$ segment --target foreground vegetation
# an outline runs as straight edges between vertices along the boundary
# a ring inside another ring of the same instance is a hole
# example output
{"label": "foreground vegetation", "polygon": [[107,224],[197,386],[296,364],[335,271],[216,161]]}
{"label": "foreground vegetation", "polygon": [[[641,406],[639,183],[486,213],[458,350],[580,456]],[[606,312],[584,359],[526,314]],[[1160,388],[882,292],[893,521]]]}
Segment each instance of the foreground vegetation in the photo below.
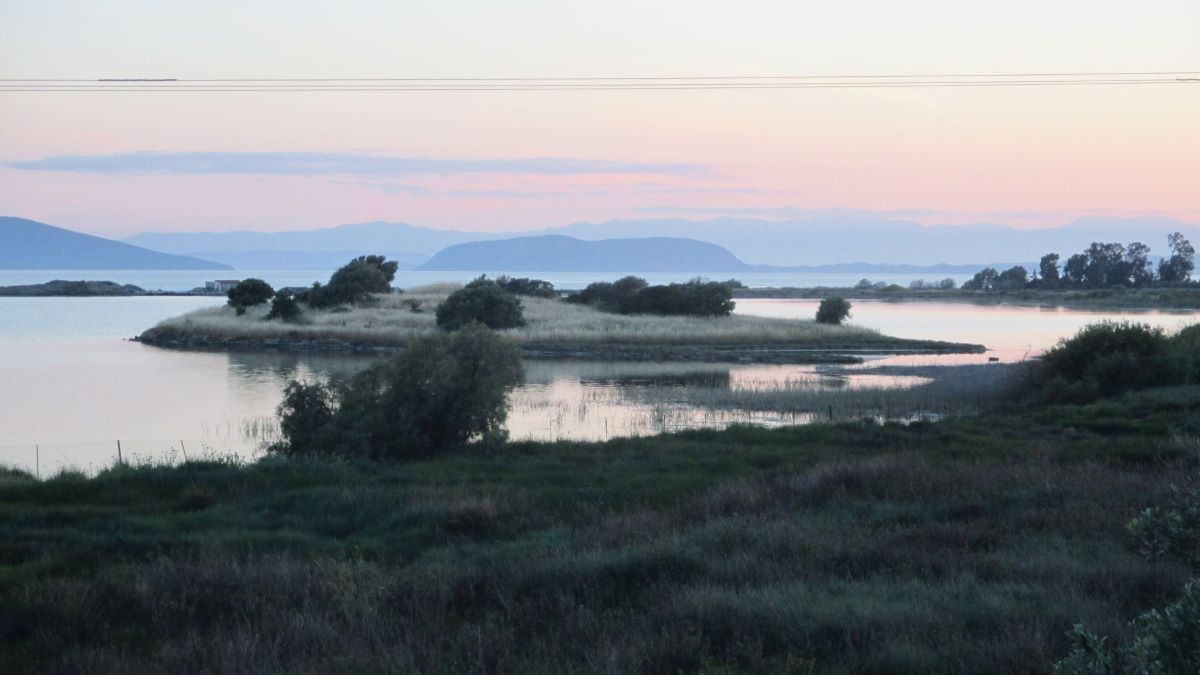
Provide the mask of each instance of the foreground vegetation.
{"label": "foreground vegetation", "polygon": [[[890,350],[979,351],[979,347],[934,341],[910,340],[885,336],[867,328],[819,324],[815,322],[744,316],[700,317],[615,314],[553,298],[522,297],[524,326],[502,332],[523,346],[527,355],[633,358],[671,358],[711,360],[782,360],[803,361],[821,358],[821,351]],[[303,349],[396,348],[415,338],[438,334],[436,308],[460,286],[446,284],[410,289],[403,294],[374,295],[359,305],[306,310],[297,322],[265,321],[267,305],[250,306],[241,317],[230,307],[203,309],[161,323],[143,334],[139,339],[154,344],[188,346],[262,346]]]}
{"label": "foreground vegetation", "polygon": [[773,430],[745,428],[596,443],[525,444],[469,449],[407,463],[274,458],[250,465],[208,460],[175,467],[113,468],[90,480],[70,473],[42,482],[15,472],[0,478],[0,668],[5,672],[497,672],[1044,672],[1079,645],[1068,633],[1079,623],[1114,647],[1132,638],[1131,618],[1179,599],[1191,570],[1179,556],[1144,557],[1125,525],[1149,507],[1172,502],[1172,484],[1200,469],[1200,388],[1152,389],[1090,404],[998,411],[985,416],[906,426],[853,423]]}

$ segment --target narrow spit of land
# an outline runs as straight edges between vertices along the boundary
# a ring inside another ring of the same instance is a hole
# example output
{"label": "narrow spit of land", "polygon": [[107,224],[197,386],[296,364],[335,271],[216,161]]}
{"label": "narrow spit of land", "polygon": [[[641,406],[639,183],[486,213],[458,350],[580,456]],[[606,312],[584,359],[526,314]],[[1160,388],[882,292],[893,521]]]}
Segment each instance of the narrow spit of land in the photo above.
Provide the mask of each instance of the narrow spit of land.
{"label": "narrow spit of land", "polygon": [[187,291],[148,290],[134,284],[123,284],[106,280],[53,280],[45,283],[0,286],[0,297],[58,297],[137,296],[224,296],[221,292],[197,288]]}
{"label": "narrow spit of land", "polygon": [[1033,289],[977,291],[958,289],[910,289],[897,286],[890,286],[879,289],[865,289],[846,287],[773,287],[736,289],[733,297],[748,299],[821,299],[834,296],[855,300],[878,300],[900,302],[965,302],[979,304],[1003,304],[1027,306],[1060,307],[1081,309],[1186,310],[1200,309],[1200,287],[1076,289]]}
{"label": "narrow spit of land", "polygon": [[[527,326],[501,332],[521,344],[527,357],[638,360],[803,363],[857,362],[862,354],[897,353],[978,353],[985,349],[980,345],[890,337],[867,328],[821,324],[810,320],[779,319],[736,315],[716,318],[612,314],[554,299],[522,297]],[[171,347],[231,349],[265,348],[304,351],[388,351],[402,348],[410,339],[438,333],[434,310],[458,286],[446,284],[417,288],[401,294],[380,295],[361,306],[305,311],[300,321],[292,323],[265,320],[266,306],[255,307],[239,317],[230,307],[207,308],[169,319],[142,333],[137,339],[144,343]]]}

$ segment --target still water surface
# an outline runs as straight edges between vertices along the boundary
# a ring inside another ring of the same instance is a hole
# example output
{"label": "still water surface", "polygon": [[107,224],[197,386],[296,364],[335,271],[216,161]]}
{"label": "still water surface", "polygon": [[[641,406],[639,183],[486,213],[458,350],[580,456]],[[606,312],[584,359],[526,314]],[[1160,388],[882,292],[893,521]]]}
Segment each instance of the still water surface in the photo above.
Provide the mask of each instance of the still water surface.
{"label": "still water surface", "polygon": [[[166,459],[210,453],[251,456],[275,430],[272,414],[288,381],[352,373],[370,361],[368,356],[198,352],[159,349],[127,340],[163,318],[223,301],[215,297],[135,297],[131,298],[0,298],[0,451],[0,462],[46,474],[68,466],[92,471],[114,462],[119,438],[123,459]],[[672,396],[672,392],[708,390],[716,401],[734,392],[844,391],[859,388],[881,389],[907,387],[927,381],[921,377],[872,374],[850,375],[822,367],[786,365],[662,364],[571,361],[529,361],[526,384],[513,393],[508,429],[515,439],[593,439],[744,422],[774,425],[805,422],[806,415],[698,405],[696,396]],[[993,355],[1009,362],[1039,352],[1088,323],[1105,318],[1132,318],[1173,329],[1200,319],[1195,313],[1111,312],[984,306],[955,303],[896,303],[855,301],[853,322],[897,336],[983,343],[995,350],[988,354],[957,357],[891,357],[881,363],[976,362]],[[810,317],[815,311],[815,300],[741,300],[737,312],[780,317]]]}

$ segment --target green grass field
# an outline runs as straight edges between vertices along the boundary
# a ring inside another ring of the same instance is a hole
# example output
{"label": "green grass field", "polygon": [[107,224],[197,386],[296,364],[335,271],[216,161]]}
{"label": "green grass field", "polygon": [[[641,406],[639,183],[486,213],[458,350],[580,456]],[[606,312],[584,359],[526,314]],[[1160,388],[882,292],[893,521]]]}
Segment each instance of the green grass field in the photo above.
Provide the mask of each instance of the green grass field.
{"label": "green grass field", "polygon": [[12,471],[0,478],[0,672],[300,672],[1003,673],[1044,672],[1069,649],[1065,632],[1079,621],[1116,643],[1128,636],[1127,620],[1177,597],[1190,572],[1181,561],[1146,562],[1133,548],[1124,524],[1200,466],[1200,387],[1157,389],[1093,405],[1011,410],[912,426],[849,423],[772,430],[741,428],[588,444],[514,444],[493,452],[470,451],[404,464],[269,460],[249,466],[209,460],[176,467],[115,468],[90,479],[68,473],[42,482]]}

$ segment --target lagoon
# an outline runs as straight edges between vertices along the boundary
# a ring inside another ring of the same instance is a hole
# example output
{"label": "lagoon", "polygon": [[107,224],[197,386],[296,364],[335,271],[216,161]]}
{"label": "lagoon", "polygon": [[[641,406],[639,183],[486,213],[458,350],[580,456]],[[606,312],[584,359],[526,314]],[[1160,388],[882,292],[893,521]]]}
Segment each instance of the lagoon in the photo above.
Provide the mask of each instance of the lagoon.
{"label": "lagoon", "polygon": [[[69,466],[92,472],[115,461],[119,446],[124,461],[176,459],[208,453],[251,457],[275,431],[273,413],[286,383],[293,378],[325,378],[350,373],[369,363],[370,356],[316,355],[269,352],[201,352],[163,349],[128,341],[131,336],[167,317],[223,302],[221,298],[164,296],[116,298],[0,298],[0,462],[47,474]],[[853,392],[883,392],[928,384],[927,373],[889,370],[878,367],[986,362],[992,356],[1006,363],[1036,354],[1093,320],[1129,318],[1173,329],[1200,320],[1199,313],[1093,311],[947,303],[855,302],[852,322],[895,336],[981,343],[993,350],[983,355],[887,357],[852,370],[835,366],[528,361],[526,384],[514,392],[508,428],[513,439],[602,439],[620,435],[640,435],[698,427],[721,427],[736,422],[776,425],[806,422],[854,403]],[[815,312],[816,300],[739,300],[738,313],[807,319]]]}

